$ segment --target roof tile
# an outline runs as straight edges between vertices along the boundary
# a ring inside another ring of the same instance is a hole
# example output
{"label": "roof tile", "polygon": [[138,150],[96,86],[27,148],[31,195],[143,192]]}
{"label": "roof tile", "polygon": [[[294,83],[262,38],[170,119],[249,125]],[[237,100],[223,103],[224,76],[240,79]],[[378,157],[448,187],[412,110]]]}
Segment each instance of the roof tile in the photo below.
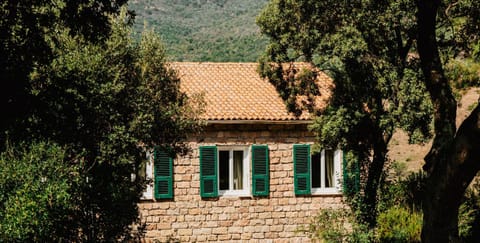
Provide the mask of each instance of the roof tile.
{"label": "roof tile", "polygon": [[[277,92],[274,86],[267,80],[261,78],[257,72],[258,63],[213,63],[173,62],[170,66],[178,72],[181,82],[181,90],[187,93],[187,95],[199,94],[203,94],[206,103],[205,112],[201,118],[212,121],[217,120],[245,120],[270,121],[310,120],[310,115],[305,111],[298,117],[287,111],[285,104]],[[321,96],[315,97],[317,107],[324,108],[331,94],[332,81],[326,74],[320,73],[317,82],[319,86]]]}

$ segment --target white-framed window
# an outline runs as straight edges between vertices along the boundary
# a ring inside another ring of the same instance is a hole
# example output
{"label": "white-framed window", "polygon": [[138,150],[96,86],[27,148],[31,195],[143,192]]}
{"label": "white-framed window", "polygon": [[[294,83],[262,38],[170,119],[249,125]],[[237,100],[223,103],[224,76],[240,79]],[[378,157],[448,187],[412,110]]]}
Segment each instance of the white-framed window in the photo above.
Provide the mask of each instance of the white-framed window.
{"label": "white-framed window", "polygon": [[342,170],[343,154],[341,150],[324,150],[317,154],[311,154],[310,147],[312,145],[306,144],[295,144],[293,147],[294,173],[294,190],[296,196],[305,195],[328,194],[341,194],[342,192],[341,188]]}
{"label": "white-framed window", "polygon": [[143,175],[148,182],[145,189],[143,192],[141,199],[146,200],[152,200],[154,196],[154,186],[153,179],[154,179],[153,175],[154,167],[153,154],[149,151],[148,150],[146,154],[147,160],[145,163],[144,168],[140,168],[142,172],[145,171],[145,175]]}
{"label": "white-framed window", "polygon": [[341,184],[340,180],[341,176],[342,154],[342,150],[337,150],[327,149],[320,152],[311,156],[311,194],[334,194],[341,193]]}
{"label": "white-framed window", "polygon": [[200,173],[200,196],[203,198],[214,198],[220,196],[269,196],[269,154],[267,145],[254,145],[249,146],[245,145],[210,145],[200,146],[199,151]]}
{"label": "white-framed window", "polygon": [[250,148],[247,146],[218,146],[218,194],[221,196],[249,196],[250,194]]}
{"label": "white-framed window", "polygon": [[150,200],[154,199],[158,200],[173,199],[173,159],[169,153],[166,150],[159,147],[155,147],[152,152],[147,152],[147,160],[142,166],[141,171],[146,173],[140,176],[144,177],[148,181],[145,189],[143,192],[141,199],[146,200]]}

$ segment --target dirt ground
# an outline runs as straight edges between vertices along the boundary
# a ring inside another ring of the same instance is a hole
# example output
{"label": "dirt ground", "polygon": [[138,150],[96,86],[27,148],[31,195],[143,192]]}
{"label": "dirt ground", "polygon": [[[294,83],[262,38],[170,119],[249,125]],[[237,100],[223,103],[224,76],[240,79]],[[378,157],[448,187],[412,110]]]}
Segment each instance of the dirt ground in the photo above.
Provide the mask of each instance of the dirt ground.
{"label": "dirt ground", "polygon": [[[388,155],[392,161],[396,161],[401,163],[405,163],[407,171],[417,171],[421,169],[424,163],[423,158],[428,152],[431,146],[431,142],[422,145],[408,144],[408,137],[406,133],[400,130],[398,130],[393,136],[390,142],[389,147],[389,151]],[[480,96],[480,88],[472,88],[462,93],[462,97],[460,102],[458,102],[457,113],[457,122],[457,128],[465,118],[469,115],[475,104],[477,104]]]}

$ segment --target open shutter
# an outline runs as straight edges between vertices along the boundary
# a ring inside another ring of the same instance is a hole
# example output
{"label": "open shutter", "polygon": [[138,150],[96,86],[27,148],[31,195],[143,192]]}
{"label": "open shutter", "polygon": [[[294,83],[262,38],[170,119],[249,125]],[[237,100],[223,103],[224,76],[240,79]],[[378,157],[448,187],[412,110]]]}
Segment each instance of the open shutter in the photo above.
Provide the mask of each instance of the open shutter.
{"label": "open shutter", "polygon": [[269,159],[268,146],[264,145],[252,145],[252,188],[253,196],[269,196]]}
{"label": "open shutter", "polygon": [[360,182],[360,169],[359,164],[360,163],[356,162],[352,164],[349,164],[346,158],[346,153],[342,151],[343,161],[343,190],[344,194],[349,195],[359,192]]}
{"label": "open shutter", "polygon": [[217,197],[218,195],[217,170],[218,172],[217,151],[216,146],[201,146],[200,149],[200,191],[201,197]]}
{"label": "open shutter", "polygon": [[310,160],[310,145],[294,145],[293,148],[294,170],[294,187],[295,195],[307,195],[311,194],[311,190],[310,167],[311,169]]}
{"label": "open shutter", "polygon": [[154,153],[154,174],[155,184],[154,195],[156,199],[169,199],[173,198],[173,160],[166,151],[160,148],[155,148]]}

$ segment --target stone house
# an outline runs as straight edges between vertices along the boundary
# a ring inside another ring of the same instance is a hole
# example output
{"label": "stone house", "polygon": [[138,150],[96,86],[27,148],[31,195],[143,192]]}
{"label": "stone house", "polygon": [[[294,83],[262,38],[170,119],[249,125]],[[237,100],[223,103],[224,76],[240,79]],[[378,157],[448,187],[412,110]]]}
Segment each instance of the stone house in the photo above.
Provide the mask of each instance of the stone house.
{"label": "stone house", "polygon": [[[208,122],[205,130],[199,135],[188,137],[188,143],[193,151],[186,156],[171,159],[162,151],[157,150],[151,155],[147,168],[147,175],[155,182],[148,187],[139,206],[142,219],[146,226],[145,241],[177,241],[184,242],[229,241],[294,242],[309,241],[306,235],[297,232],[299,227],[307,225],[320,208],[333,208],[343,206],[342,183],[343,152],[339,150],[324,150],[317,154],[311,154],[311,147],[316,137],[306,128],[312,121],[306,111],[297,117],[287,112],[285,105],[272,84],[258,76],[256,63],[171,63],[172,67],[179,72],[182,90],[189,94],[203,94],[206,103],[203,118]],[[318,84],[321,92],[320,101],[324,105],[330,95],[332,82],[325,74],[319,73]]]}

